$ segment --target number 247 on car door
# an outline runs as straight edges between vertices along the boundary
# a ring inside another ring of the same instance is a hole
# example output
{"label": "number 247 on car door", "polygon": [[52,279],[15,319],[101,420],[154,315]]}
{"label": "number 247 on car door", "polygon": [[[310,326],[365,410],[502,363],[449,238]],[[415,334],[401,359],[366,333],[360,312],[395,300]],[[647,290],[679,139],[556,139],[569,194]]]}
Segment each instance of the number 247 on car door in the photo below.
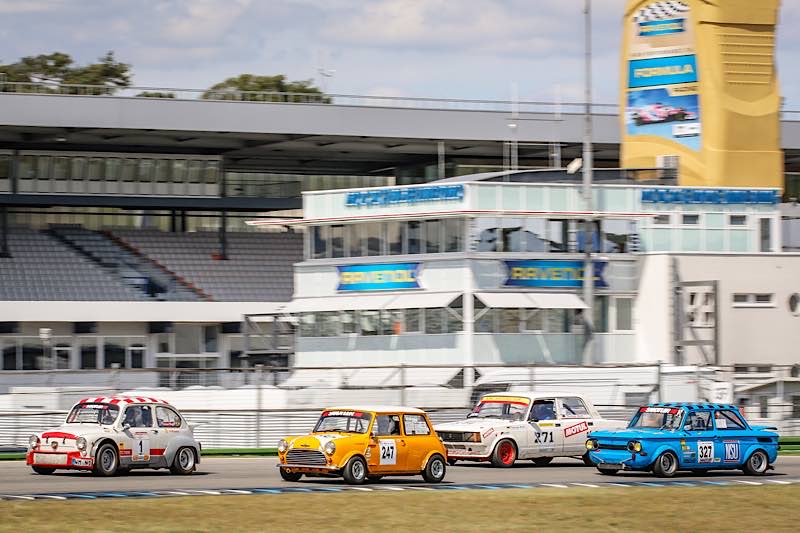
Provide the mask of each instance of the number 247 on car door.
{"label": "number 247 on car door", "polygon": [[380,454],[380,465],[394,465],[397,463],[396,448],[396,442],[393,440],[379,440]]}

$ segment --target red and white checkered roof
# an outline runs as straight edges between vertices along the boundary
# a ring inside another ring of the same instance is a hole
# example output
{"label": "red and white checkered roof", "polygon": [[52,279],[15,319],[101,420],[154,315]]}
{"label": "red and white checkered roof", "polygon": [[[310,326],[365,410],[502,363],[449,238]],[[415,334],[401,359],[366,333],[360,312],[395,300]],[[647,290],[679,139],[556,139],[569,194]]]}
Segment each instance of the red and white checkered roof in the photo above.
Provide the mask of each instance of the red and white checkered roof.
{"label": "red and white checkered roof", "polygon": [[151,397],[140,397],[129,396],[121,397],[113,396],[111,397],[90,397],[81,399],[78,403],[104,403],[116,405],[117,404],[151,403],[156,403],[169,404],[165,401]]}

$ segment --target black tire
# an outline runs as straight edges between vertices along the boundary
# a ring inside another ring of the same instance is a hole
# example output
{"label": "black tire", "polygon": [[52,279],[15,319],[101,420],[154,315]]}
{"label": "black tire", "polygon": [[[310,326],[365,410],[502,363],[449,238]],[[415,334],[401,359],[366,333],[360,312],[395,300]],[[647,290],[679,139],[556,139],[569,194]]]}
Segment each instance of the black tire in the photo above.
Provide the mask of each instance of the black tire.
{"label": "black tire", "polygon": [[423,479],[429,483],[439,483],[444,479],[446,471],[446,465],[445,460],[438,454],[431,457],[428,461],[425,468],[422,473]]}
{"label": "black tire", "polygon": [[743,465],[743,470],[747,475],[756,476],[761,476],[765,474],[769,467],[769,460],[767,454],[762,450],[756,450]]}
{"label": "black tire", "polygon": [[603,475],[606,475],[611,476],[616,475],[619,471],[619,469],[605,469],[598,467],[597,468],[598,472]]}
{"label": "black tire", "polygon": [[170,466],[170,473],[177,475],[189,475],[193,473],[196,468],[196,458],[195,451],[190,447],[183,447],[178,449]]}
{"label": "black tire", "polygon": [[354,456],[348,461],[343,470],[343,478],[348,484],[357,485],[363,484],[366,480],[368,475],[366,463],[362,457],[358,456]]}
{"label": "black tire", "polygon": [[37,474],[42,475],[50,475],[54,473],[56,469],[54,468],[42,467],[36,466],[32,466],[32,470]]}
{"label": "black tire", "polygon": [[657,477],[668,478],[674,476],[678,469],[678,460],[675,454],[669,450],[660,454],[653,464],[653,472]]}
{"label": "black tire", "polygon": [[545,466],[551,463],[553,459],[552,457],[540,457],[532,459],[533,463],[537,466]]}
{"label": "black tire", "polygon": [[585,466],[591,466],[589,467],[595,466],[595,464],[591,459],[588,452],[582,456],[582,460]]}
{"label": "black tire", "polygon": [[119,455],[117,450],[111,443],[105,443],[98,448],[95,457],[95,463],[93,473],[98,476],[105,477],[110,477],[115,475],[119,467]]}
{"label": "black tire", "polygon": [[287,471],[286,469],[280,468],[280,475],[283,480],[291,482],[295,482],[300,480],[302,476],[302,473],[292,472]]}
{"label": "black tire", "polygon": [[517,457],[517,448],[513,441],[509,439],[503,439],[496,444],[491,457],[491,464],[496,467],[503,468],[507,468],[512,467]]}
{"label": "black tire", "polygon": [[457,464],[457,460],[455,459],[448,459],[447,462],[449,466],[454,466]]}

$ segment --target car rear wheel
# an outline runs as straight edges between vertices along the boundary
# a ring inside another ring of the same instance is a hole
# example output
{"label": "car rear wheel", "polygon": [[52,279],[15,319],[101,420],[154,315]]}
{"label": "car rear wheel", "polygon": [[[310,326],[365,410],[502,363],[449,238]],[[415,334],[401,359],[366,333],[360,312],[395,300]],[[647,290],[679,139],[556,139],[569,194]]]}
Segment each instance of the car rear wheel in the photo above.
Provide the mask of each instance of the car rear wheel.
{"label": "car rear wheel", "polygon": [[344,480],[349,484],[358,485],[364,483],[367,477],[367,467],[364,459],[358,456],[355,456],[350,459],[345,466],[343,472]]}
{"label": "car rear wheel", "polygon": [[677,457],[673,453],[668,451],[661,454],[656,460],[653,467],[653,471],[656,476],[668,478],[674,476],[678,467]]}
{"label": "car rear wheel", "polygon": [[287,471],[286,469],[280,468],[280,475],[283,480],[291,482],[295,482],[300,480],[302,476],[302,473],[292,472]]}
{"label": "car rear wheel", "polygon": [[760,476],[765,474],[769,465],[768,458],[765,452],[758,450],[751,455],[745,463],[743,469],[746,474],[756,476]]}
{"label": "car rear wheel", "polygon": [[195,470],[196,464],[196,459],[194,451],[188,447],[183,447],[178,450],[173,460],[170,470],[172,474],[181,475],[189,475]]}
{"label": "car rear wheel", "polygon": [[553,459],[552,457],[538,457],[540,458],[536,458],[532,459],[533,463],[537,466],[545,466],[551,463]]}
{"label": "car rear wheel", "polygon": [[114,476],[119,468],[119,457],[116,448],[110,443],[101,445],[96,454],[95,461],[95,466],[93,472],[96,475],[104,477]]}
{"label": "car rear wheel", "polygon": [[491,458],[492,465],[496,467],[507,468],[513,466],[517,456],[517,451],[516,447],[512,441],[507,439],[503,439],[496,445]]}
{"label": "car rear wheel", "polygon": [[32,470],[36,473],[42,475],[49,475],[54,473],[56,469],[54,468],[41,467],[37,466],[32,466]]}
{"label": "car rear wheel", "polygon": [[446,470],[445,461],[440,455],[433,455],[428,461],[422,475],[425,481],[429,483],[439,483],[444,479]]}

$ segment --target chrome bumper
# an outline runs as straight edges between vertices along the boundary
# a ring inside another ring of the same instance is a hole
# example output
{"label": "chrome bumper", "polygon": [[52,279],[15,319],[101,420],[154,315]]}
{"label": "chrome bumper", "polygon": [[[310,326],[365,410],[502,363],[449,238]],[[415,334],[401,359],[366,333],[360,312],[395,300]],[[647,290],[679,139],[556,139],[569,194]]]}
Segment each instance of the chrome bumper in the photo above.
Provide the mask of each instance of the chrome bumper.
{"label": "chrome bumper", "polygon": [[279,468],[300,469],[327,470],[338,470],[339,468],[335,466],[329,465],[314,465],[292,464],[277,464],[276,467]]}

